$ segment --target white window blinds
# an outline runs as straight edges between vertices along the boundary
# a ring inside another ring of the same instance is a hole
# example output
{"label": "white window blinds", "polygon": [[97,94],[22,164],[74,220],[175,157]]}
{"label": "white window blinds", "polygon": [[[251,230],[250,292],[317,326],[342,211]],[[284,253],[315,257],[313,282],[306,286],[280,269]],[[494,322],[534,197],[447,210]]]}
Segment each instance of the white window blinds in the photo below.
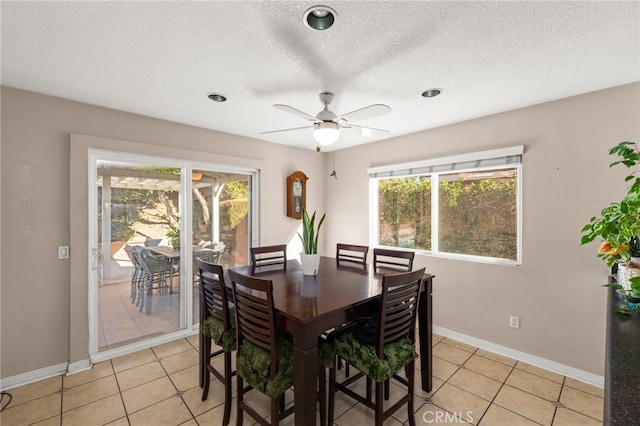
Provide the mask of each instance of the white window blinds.
{"label": "white window blinds", "polygon": [[524,149],[523,145],[511,147],[477,152],[451,156],[442,157],[392,165],[372,167],[368,169],[369,178],[379,178],[396,176],[419,175],[426,175],[434,173],[452,171],[457,171],[482,168],[487,168],[521,164]]}

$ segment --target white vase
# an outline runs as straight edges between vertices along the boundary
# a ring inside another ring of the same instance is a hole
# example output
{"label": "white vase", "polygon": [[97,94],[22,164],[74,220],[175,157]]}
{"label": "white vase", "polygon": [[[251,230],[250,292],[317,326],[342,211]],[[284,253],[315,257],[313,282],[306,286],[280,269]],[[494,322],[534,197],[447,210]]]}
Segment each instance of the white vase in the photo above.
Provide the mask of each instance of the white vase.
{"label": "white vase", "polygon": [[630,279],[635,277],[640,276],[640,258],[632,257],[631,259],[623,264],[623,263],[618,264],[618,283],[626,290],[630,290]]}
{"label": "white vase", "polygon": [[300,253],[301,262],[303,275],[316,275],[319,268],[320,258],[320,254],[310,254]]}

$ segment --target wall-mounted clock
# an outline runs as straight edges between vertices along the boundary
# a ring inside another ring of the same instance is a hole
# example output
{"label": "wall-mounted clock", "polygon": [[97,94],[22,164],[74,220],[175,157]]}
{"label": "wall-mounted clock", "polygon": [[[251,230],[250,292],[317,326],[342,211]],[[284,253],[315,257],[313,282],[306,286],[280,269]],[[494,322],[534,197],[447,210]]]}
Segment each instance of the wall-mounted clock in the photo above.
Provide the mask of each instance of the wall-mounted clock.
{"label": "wall-mounted clock", "polygon": [[287,216],[297,219],[302,219],[302,212],[306,207],[306,182],[309,178],[301,171],[296,171],[287,177]]}

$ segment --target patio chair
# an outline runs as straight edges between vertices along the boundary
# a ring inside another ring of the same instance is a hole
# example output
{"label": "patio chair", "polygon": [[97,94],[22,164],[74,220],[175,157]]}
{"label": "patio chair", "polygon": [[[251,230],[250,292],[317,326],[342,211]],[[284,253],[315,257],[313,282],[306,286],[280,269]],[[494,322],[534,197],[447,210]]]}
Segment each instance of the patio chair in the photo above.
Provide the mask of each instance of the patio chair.
{"label": "patio chair", "polygon": [[140,312],[144,310],[146,314],[151,314],[152,304],[150,299],[152,290],[157,289],[163,292],[167,290],[171,293],[170,279],[172,270],[170,261],[165,257],[153,255],[148,249],[142,247],[133,251],[133,256],[140,268],[141,272],[140,277],[137,283],[137,288],[132,303],[135,302],[138,307]]}
{"label": "patio chair", "polygon": [[133,265],[134,269],[132,273],[131,284],[131,302],[134,303],[137,301],[138,292],[141,287],[143,278],[144,271],[142,266],[139,257],[143,248],[139,246],[135,246],[127,245],[125,247],[125,251],[128,255]]}

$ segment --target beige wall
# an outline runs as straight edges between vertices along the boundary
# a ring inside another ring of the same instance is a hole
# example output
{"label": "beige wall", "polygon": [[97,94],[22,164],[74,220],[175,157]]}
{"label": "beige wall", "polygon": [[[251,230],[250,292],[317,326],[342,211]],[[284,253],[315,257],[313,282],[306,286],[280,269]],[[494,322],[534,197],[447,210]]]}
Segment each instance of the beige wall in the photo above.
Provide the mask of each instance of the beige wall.
{"label": "beige wall", "polygon": [[[285,177],[299,168],[309,175],[307,208],[324,210],[324,173],[319,153],[230,135],[8,88],[2,87],[1,99],[2,129],[1,205],[2,209],[1,334],[2,345],[0,377],[5,378],[69,361],[75,362],[86,358],[88,337],[85,311],[72,311],[70,307],[86,300],[86,289],[79,291],[76,274],[72,286],[71,261],[57,259],[57,246],[70,244],[70,228],[78,217],[78,194],[70,195],[70,170],[84,169],[87,159],[79,159],[70,165],[70,133],[76,133],[130,141],[158,146],[157,151],[166,153],[176,148],[247,159],[245,163],[261,163],[260,224],[260,244],[276,244],[294,235],[299,222],[285,216]],[[30,215],[25,214],[23,195],[25,185],[33,191]],[[71,246],[71,255],[74,260],[86,258],[86,246]],[[31,184],[25,183],[23,170],[26,163],[30,164],[32,172]],[[86,270],[74,264],[74,271],[81,275]],[[28,222],[29,233],[23,232]],[[76,334],[71,339],[70,329]]]}
{"label": "beige wall", "polygon": [[[622,140],[640,141],[640,85],[636,83],[521,109],[336,152],[335,162],[339,180],[330,180],[326,188],[327,214],[332,221],[350,225],[341,227],[327,226],[326,248],[344,240],[365,244],[369,242],[368,223],[362,220],[368,213],[368,167],[524,144],[526,149],[523,159],[523,265],[515,267],[473,263],[420,255],[416,257],[416,265],[434,273],[434,323],[439,326],[603,376],[606,289],[600,286],[606,282],[607,269],[596,257],[597,245],[579,246],[580,228],[597,212],[627,190],[623,180],[626,170],[608,167],[612,160],[607,153],[608,149]],[[520,316],[520,330],[509,329],[509,315]],[[332,158],[326,157],[326,168],[332,169]]]}
{"label": "beige wall", "polygon": [[[578,246],[580,228],[591,216],[624,191],[623,170],[608,169],[607,149],[623,139],[640,140],[640,84],[632,84],[336,152],[337,181],[328,176],[333,167],[332,156],[249,139],[2,87],[1,204],[1,378],[81,359],[84,346],[70,343],[86,340],[81,312],[71,312],[70,297],[79,297],[71,289],[70,262],[57,260],[57,247],[71,241],[70,133],[76,133],[245,158],[265,165],[261,172],[261,244],[271,244],[293,235],[297,223],[285,216],[284,184],[286,175],[299,168],[309,176],[308,208],[327,212],[324,253],[333,256],[336,241],[369,244],[367,167],[521,144],[525,145],[523,172],[524,206],[523,265],[514,268],[418,256],[416,264],[436,274],[434,316],[436,325],[597,374],[603,375],[605,311],[605,268],[595,257],[596,246]],[[25,185],[33,190],[32,207],[26,211],[22,197]],[[521,316],[521,330],[508,329],[508,316]],[[25,162],[32,166],[31,186],[23,178]],[[79,336],[70,337],[71,316]],[[72,246],[72,256],[82,255],[81,249]]]}

